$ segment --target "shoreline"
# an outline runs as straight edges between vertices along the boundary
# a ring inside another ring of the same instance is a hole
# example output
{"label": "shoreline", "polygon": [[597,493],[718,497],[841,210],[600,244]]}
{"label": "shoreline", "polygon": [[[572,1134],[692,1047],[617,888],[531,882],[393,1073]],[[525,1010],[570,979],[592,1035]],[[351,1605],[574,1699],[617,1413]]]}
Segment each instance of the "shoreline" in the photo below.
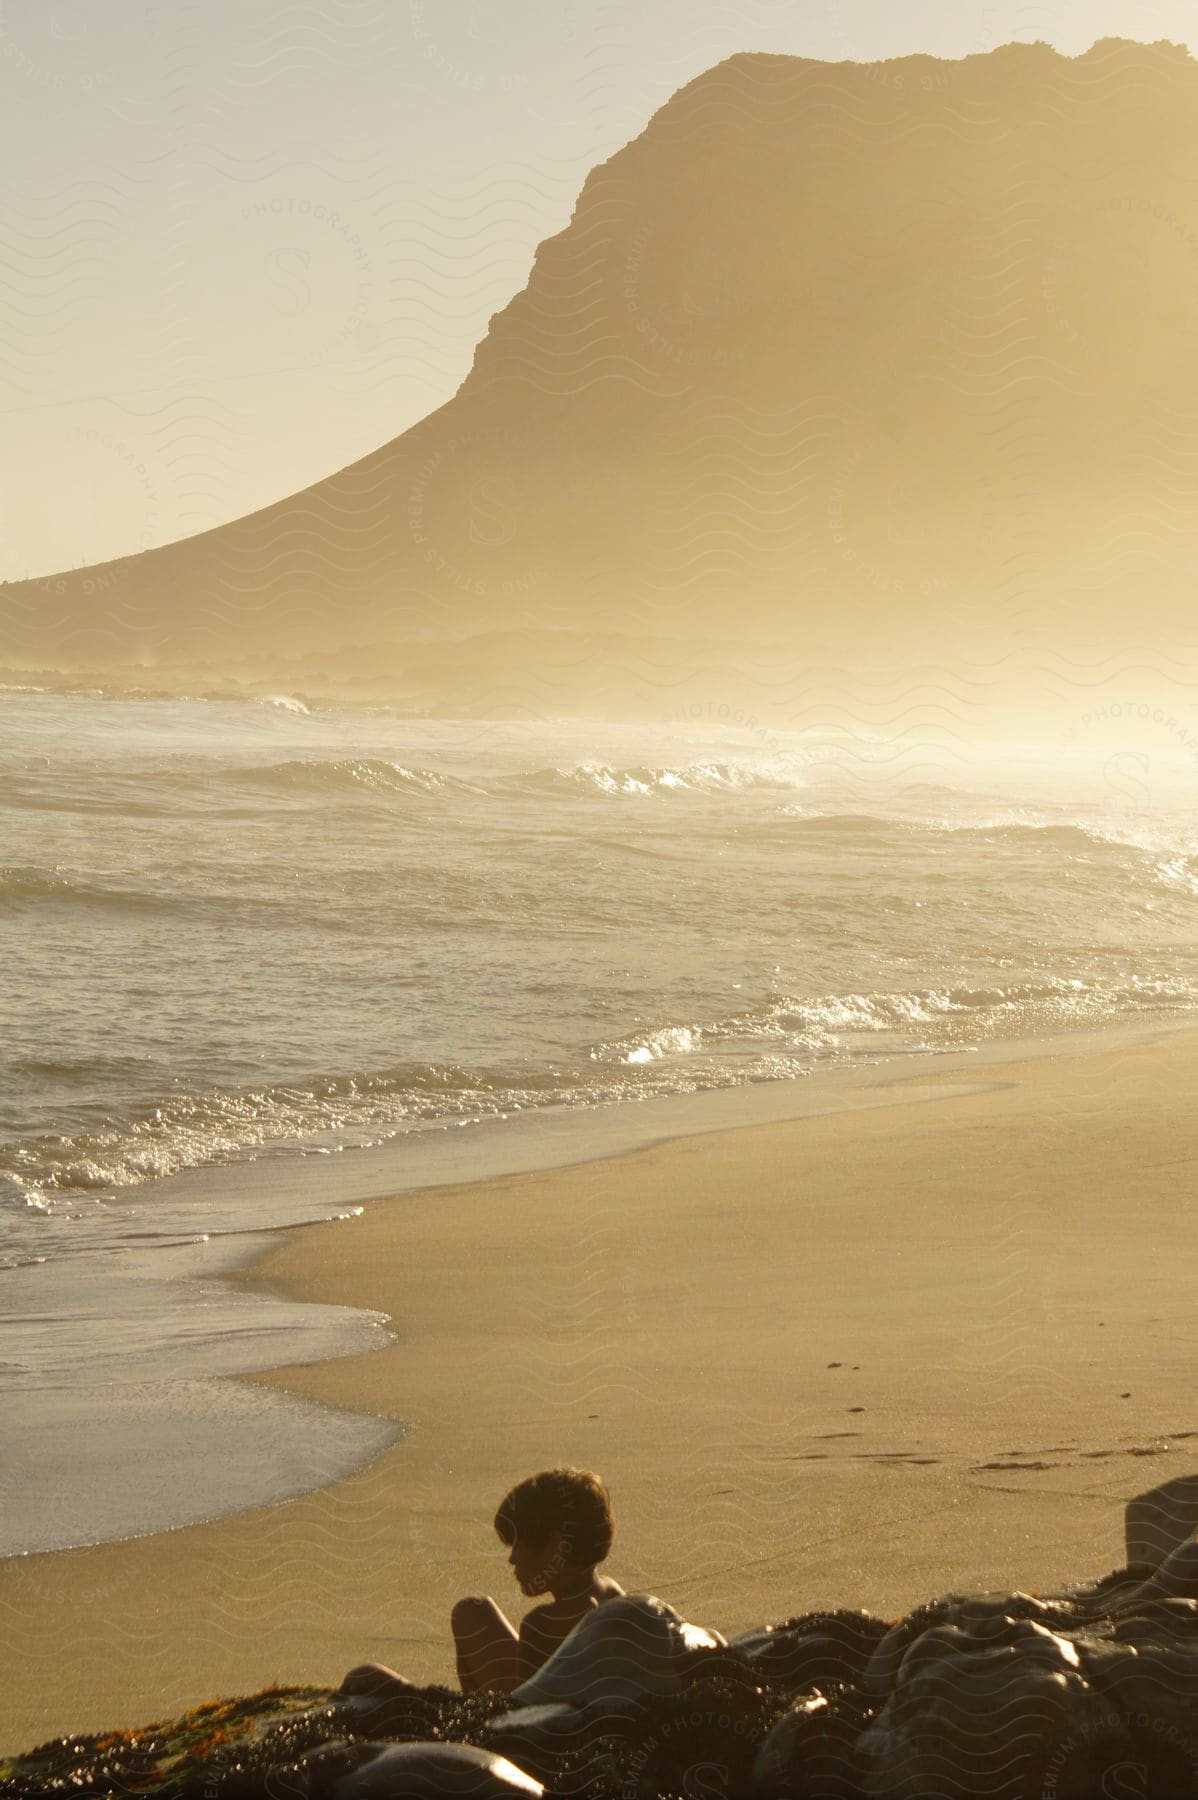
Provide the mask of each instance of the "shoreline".
{"label": "shoreline", "polygon": [[[518,1175],[573,1168],[694,1136],[888,1105],[896,1083],[910,1099],[936,1100],[973,1075],[980,1092],[1009,1061],[1047,1054],[1077,1056],[1193,1026],[1188,1018],[1135,1019],[1046,1038],[1016,1036],[933,1050],[890,1049],[867,1058],[812,1066],[804,1076],[596,1105],[537,1107],[467,1124],[442,1123],[338,1156],[277,1156],[249,1164],[188,1170],[157,1183],[152,1212],[167,1235],[161,1247],[122,1247],[90,1267],[84,1253],[5,1271],[9,1303],[19,1322],[13,1348],[31,1371],[49,1354],[51,1377],[11,1378],[0,1405],[12,1472],[0,1536],[0,1558],[117,1542],[279,1503],[354,1473],[403,1432],[403,1421],[381,1422],[345,1407],[320,1409],[261,1385],[230,1389],[229,1377],[350,1355],[391,1342],[384,1315],[350,1306],[306,1305],[254,1276],[291,1232],[311,1223],[338,1223],[385,1198]],[[130,1494],[120,1479],[123,1466],[160,1456],[165,1477]],[[306,1474],[289,1448],[297,1433],[323,1441]],[[78,1344],[77,1375],[56,1359],[63,1344]],[[72,1450],[90,1479],[71,1488]],[[94,1343],[95,1323],[108,1320],[102,1345]],[[230,1222],[242,1215],[261,1222],[242,1227]]]}
{"label": "shoreline", "polygon": [[[377,1657],[422,1680],[448,1676],[447,1608],[460,1592],[491,1587],[506,1605],[505,1568],[488,1537],[491,1512],[510,1481],[551,1460],[593,1462],[614,1487],[619,1527],[613,1573],[728,1631],[816,1603],[900,1609],[941,1586],[1042,1585],[1101,1572],[1121,1559],[1121,1502],[1185,1466],[1188,1402],[1184,1202],[1152,1191],[1144,1155],[1165,1140],[1160,1167],[1185,1166],[1198,1027],[1157,1021],[1135,1032],[1040,1040],[1038,1056],[959,1052],[856,1070],[841,1102],[766,1122],[723,1123],[588,1160],[395,1194],[329,1233],[292,1229],[229,1280],[280,1289],[293,1300],[387,1311],[396,1342],[363,1355],[234,1377],[234,1381],[409,1426],[407,1437],[344,1479],[283,1502],[148,1536],[0,1562],[0,1592],[18,1653],[5,1734],[15,1751],[58,1731],[144,1722],[197,1700],[278,1681],[335,1680],[353,1662]],[[1178,1326],[1161,1344],[1138,1313],[1145,1282]],[[1116,1174],[1142,1191],[1137,1205],[1086,1187]],[[961,1213],[965,1174],[987,1204]],[[881,1089],[867,1104],[849,1103],[849,1088]]]}
{"label": "shoreline", "polygon": [[[466,1124],[443,1122],[343,1156],[285,1155],[248,1164],[186,1170],[157,1184],[154,1213],[169,1235],[161,1246],[104,1255],[91,1275],[85,1255],[6,1271],[8,1300],[19,1321],[14,1349],[31,1367],[63,1342],[87,1349],[48,1386],[38,1376],[27,1390],[18,1375],[0,1398],[11,1471],[0,1558],[93,1546],[206,1522],[293,1498],[356,1472],[405,1427],[342,1408],[320,1408],[262,1385],[231,1389],[229,1377],[348,1355],[391,1342],[384,1315],[354,1307],[298,1304],[289,1292],[253,1277],[291,1233],[306,1224],[339,1222],[386,1198],[517,1175],[573,1168],[688,1137],[886,1105],[896,1083],[912,1101],[961,1092],[960,1077],[975,1074],[980,1091],[1006,1062],[1048,1054],[1079,1055],[1198,1026],[1170,1016],[1128,1019],[1048,1037],[1015,1036],[932,1050],[892,1049],[867,1058],[812,1066],[804,1076],[598,1105],[538,1107]],[[131,1493],[121,1484],[122,1467],[160,1456],[164,1477]],[[322,1446],[304,1468],[289,1449],[297,1434]],[[71,1487],[72,1450],[90,1479]],[[93,1341],[98,1318],[108,1320],[102,1346]],[[229,1222],[243,1214],[261,1222],[241,1228]]]}

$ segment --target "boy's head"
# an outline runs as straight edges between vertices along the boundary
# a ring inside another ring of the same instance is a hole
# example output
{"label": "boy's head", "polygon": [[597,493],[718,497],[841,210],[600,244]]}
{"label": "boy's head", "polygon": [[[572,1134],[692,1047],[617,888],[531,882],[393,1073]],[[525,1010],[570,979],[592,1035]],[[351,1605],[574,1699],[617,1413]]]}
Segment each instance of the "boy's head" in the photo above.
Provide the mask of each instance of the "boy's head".
{"label": "boy's head", "polygon": [[555,1588],[560,1578],[591,1569],[609,1554],[613,1532],[611,1502],[604,1482],[592,1472],[564,1467],[544,1471],[516,1485],[499,1505],[494,1522],[497,1534],[512,1553],[510,1559],[521,1588],[529,1594]]}

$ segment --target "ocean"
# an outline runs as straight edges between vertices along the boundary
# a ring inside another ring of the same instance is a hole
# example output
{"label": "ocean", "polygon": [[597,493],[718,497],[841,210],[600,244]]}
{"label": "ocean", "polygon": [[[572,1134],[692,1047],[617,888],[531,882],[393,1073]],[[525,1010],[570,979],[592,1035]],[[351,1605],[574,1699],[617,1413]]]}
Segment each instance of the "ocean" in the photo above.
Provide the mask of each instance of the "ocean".
{"label": "ocean", "polygon": [[[323,711],[285,694],[254,701],[123,698],[25,688],[0,691],[0,938],[4,953],[0,1048],[0,1414],[11,1455],[0,1483],[0,1555],[129,1535],[284,1497],[342,1474],[395,1439],[395,1428],[219,1378],[390,1342],[387,1320],[363,1310],[295,1305],[223,1279],[278,1229],[352,1212],[362,1197],[438,1179],[499,1167],[527,1121],[663,1117],[681,1096],[806,1082],[829,1071],[1192,1015],[1198,1004],[1198,779],[1190,753],[1155,744],[1152,768],[1076,733],[1051,744],[968,744],[942,733],[911,739],[850,727],[786,730],[713,708],[657,725],[409,719],[381,710]],[[153,1445],[152,1476],[129,1480]]]}

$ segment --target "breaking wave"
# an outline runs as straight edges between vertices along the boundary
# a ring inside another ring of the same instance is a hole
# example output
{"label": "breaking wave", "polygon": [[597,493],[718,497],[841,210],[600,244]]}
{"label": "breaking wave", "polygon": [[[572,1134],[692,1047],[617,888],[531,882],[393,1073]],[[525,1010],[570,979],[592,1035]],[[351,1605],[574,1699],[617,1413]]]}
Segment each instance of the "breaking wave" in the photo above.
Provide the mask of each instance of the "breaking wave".
{"label": "breaking wave", "polygon": [[995,1035],[995,1026],[1004,1027],[1004,1035],[1095,1023],[1149,1010],[1187,1009],[1198,1003],[1198,986],[1175,978],[1132,976],[1121,982],[1090,981],[1077,977],[887,992],[780,996],[761,1006],[711,1021],[634,1033],[599,1047],[593,1054],[601,1060],[639,1066],[681,1057],[717,1055],[728,1048],[768,1045],[794,1053],[823,1057],[846,1048],[844,1038],[864,1033],[904,1040],[903,1048],[940,1048]]}
{"label": "breaking wave", "polygon": [[348,758],[336,760],[310,758],[228,769],[221,778],[228,784],[252,783],[260,787],[292,794],[308,794],[321,799],[332,796],[362,794],[398,796],[437,794],[446,791],[470,792],[468,784],[429,768],[407,766],[396,761],[373,758]]}
{"label": "breaking wave", "polygon": [[[511,1069],[428,1063],[323,1077],[308,1082],[180,1094],[128,1118],[112,1117],[96,1129],[26,1138],[19,1147],[0,1149],[0,1187],[37,1206],[53,1195],[126,1187],[206,1164],[227,1164],[278,1148],[317,1154],[378,1141],[415,1126],[502,1117],[547,1105],[591,1105],[800,1076],[832,1063],[960,1047],[988,1037],[1074,1028],[1143,1013],[1188,1010],[1198,1004],[1198,988],[1177,978],[1134,975],[1115,983],[1075,977],[888,991],[779,995],[762,1004],[710,1019],[663,1023],[595,1044],[576,1066]],[[26,1059],[21,1072],[40,1079],[86,1079],[85,1063]]]}
{"label": "breaking wave", "polygon": [[678,767],[642,765],[620,766],[601,761],[585,761],[571,766],[542,768],[512,777],[508,785],[540,792],[573,797],[587,792],[607,796],[643,796],[687,793],[726,794],[756,790],[784,790],[802,786],[802,778],[793,774],[760,770],[728,762],[693,762]]}

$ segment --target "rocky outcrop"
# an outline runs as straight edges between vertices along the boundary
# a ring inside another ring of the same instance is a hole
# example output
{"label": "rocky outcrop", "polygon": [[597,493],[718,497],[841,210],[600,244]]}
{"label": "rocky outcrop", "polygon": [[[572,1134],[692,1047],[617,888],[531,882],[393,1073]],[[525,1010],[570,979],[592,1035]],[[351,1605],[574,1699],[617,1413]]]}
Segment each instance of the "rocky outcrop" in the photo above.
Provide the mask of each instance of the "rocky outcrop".
{"label": "rocky outcrop", "polygon": [[0,1797],[147,1792],[208,1800],[425,1800],[428,1796],[470,1794],[478,1800],[541,1794],[561,1800],[659,1800],[684,1795],[820,1800],[1091,1800],[1108,1794],[1167,1800],[1198,1794],[1198,1597],[1163,1589],[1198,1586],[1192,1559],[1169,1558],[1148,1584],[1125,1572],[1052,1599],[1022,1593],[942,1596],[892,1625],[855,1611],[799,1615],[732,1640],[689,1625],[653,1596],[630,1596],[591,1613],[534,1680],[515,1693],[465,1696],[440,1687],[396,1692],[389,1717],[343,1695],[277,1694],[201,1709],[174,1727],[48,1744],[0,1773]]}
{"label": "rocky outcrop", "polygon": [[[417,1686],[394,1675],[336,1690],[271,1689],[248,1700],[207,1703],[170,1726],[56,1740],[0,1769],[0,1800],[135,1792],[202,1800],[419,1800],[466,1793],[480,1800],[543,1795],[555,1800],[673,1800],[680,1795],[752,1800],[990,1800],[1192,1800],[1198,1793],[1198,1539],[1186,1537],[1154,1568],[1140,1564],[1049,1597],[1026,1593],[942,1595],[891,1624],[855,1610],[799,1614],[733,1638],[690,1624],[656,1596],[622,1596],[589,1612],[537,1674],[509,1695]],[[1143,1548],[1145,1518],[1175,1519],[1190,1490],[1183,1479],[1136,1498],[1126,1507],[1127,1541]]]}

